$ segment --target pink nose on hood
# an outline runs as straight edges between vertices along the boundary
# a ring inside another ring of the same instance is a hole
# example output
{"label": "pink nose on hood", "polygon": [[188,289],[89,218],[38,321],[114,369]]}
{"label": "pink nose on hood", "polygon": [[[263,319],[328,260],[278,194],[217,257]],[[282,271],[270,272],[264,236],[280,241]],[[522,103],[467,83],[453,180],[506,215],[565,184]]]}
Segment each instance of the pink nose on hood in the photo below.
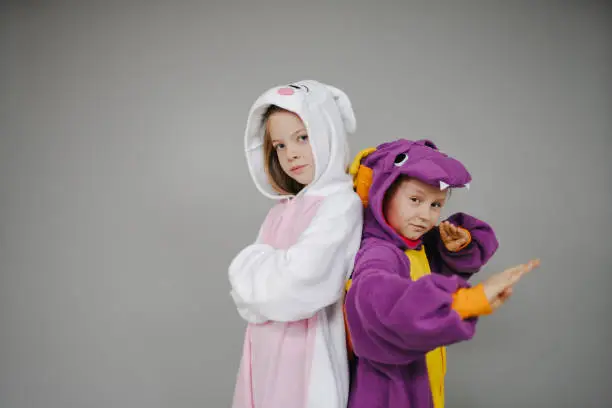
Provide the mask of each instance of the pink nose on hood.
{"label": "pink nose on hood", "polygon": [[294,94],[294,90],[291,88],[286,87],[282,88],[279,88],[277,92],[278,92],[278,94],[285,96],[289,96]]}

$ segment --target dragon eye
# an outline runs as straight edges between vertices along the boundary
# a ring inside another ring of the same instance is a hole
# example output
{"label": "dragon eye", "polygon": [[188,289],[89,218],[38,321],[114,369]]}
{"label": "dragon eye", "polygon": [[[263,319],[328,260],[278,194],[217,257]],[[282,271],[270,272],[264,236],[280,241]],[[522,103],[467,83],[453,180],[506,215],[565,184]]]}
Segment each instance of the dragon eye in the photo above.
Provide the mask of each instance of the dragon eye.
{"label": "dragon eye", "polygon": [[394,161],[394,165],[400,167],[398,166],[402,166],[408,159],[408,155],[404,153],[401,153],[396,156]]}

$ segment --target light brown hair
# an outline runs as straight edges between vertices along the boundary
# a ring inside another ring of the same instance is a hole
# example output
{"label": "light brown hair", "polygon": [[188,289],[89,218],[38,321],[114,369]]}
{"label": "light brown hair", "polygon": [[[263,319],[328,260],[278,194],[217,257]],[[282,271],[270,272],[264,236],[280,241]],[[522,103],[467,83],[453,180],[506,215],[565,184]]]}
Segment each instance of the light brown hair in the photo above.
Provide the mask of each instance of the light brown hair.
{"label": "light brown hair", "polygon": [[271,185],[276,191],[282,194],[298,194],[305,186],[292,178],[282,169],[277,154],[276,150],[273,145],[269,132],[267,123],[269,118],[273,113],[285,111],[290,112],[276,105],[270,105],[263,115],[261,126],[265,128],[263,144],[264,169]]}

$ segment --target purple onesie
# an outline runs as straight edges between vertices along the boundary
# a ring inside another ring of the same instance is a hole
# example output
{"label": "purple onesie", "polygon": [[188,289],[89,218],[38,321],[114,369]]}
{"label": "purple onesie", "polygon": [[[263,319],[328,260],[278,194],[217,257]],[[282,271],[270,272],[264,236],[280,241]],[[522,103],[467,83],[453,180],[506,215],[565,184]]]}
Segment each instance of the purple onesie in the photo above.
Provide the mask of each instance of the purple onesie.
{"label": "purple onesie", "polygon": [[[437,226],[417,241],[410,241],[402,237],[387,224],[382,211],[385,192],[400,175],[409,176],[442,189],[467,187],[472,177],[460,162],[439,151],[433,143],[425,140],[411,141],[403,139],[381,145],[364,155],[351,169],[356,175],[356,187],[365,205],[363,237],[345,302],[346,318],[355,359],[353,363],[349,408],[442,408],[444,404],[443,376],[446,369],[445,346],[473,338],[477,318],[462,319],[452,308],[453,295],[458,289],[471,286],[466,281],[485,264],[497,250],[498,243],[492,228],[487,224],[464,213],[456,213],[448,219],[453,224],[468,230],[472,237],[468,246],[457,252],[451,252],[443,245]],[[444,367],[434,374],[431,365]]]}

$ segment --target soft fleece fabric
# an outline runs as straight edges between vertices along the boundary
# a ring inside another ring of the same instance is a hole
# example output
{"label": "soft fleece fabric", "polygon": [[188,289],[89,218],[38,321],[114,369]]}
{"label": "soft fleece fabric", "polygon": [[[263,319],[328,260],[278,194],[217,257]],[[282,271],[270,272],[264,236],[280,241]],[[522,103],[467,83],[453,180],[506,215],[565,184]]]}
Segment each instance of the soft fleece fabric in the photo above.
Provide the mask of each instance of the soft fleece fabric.
{"label": "soft fleece fabric", "polygon": [[[232,297],[241,316],[248,322],[232,408],[346,408],[349,385],[342,302],[345,281],[351,274],[362,231],[363,209],[358,195],[353,191],[351,177],[345,172],[349,159],[347,134],[354,132],[356,125],[351,103],[345,93],[334,87],[310,79],[292,84],[271,88],[257,99],[250,110],[245,137],[245,147],[249,169],[256,186],[263,195],[279,202],[268,213],[255,243],[242,250],[231,263],[229,270]],[[269,185],[263,166],[262,142],[264,133],[261,123],[262,114],[272,103],[300,115],[307,129],[315,160],[315,175],[312,183],[295,196],[281,196]]]}
{"label": "soft fleece fabric", "polygon": [[346,319],[355,356],[354,371],[348,408],[442,408],[444,404],[444,376],[446,372],[446,357],[445,346],[472,338],[478,317],[463,318],[453,307],[453,302],[461,288],[468,288],[467,279],[489,260],[497,249],[498,243],[493,231],[489,225],[464,213],[458,213],[448,218],[450,222],[469,231],[472,239],[468,246],[456,252],[448,252],[440,238],[438,228],[434,228],[417,241],[409,241],[400,236],[387,224],[383,214],[383,201],[386,191],[400,175],[412,177],[442,189],[466,187],[472,178],[460,162],[439,151],[431,141],[399,140],[383,144],[368,152],[360,161],[356,182],[357,188],[366,206],[362,244],[357,256],[351,284],[345,297]]}

